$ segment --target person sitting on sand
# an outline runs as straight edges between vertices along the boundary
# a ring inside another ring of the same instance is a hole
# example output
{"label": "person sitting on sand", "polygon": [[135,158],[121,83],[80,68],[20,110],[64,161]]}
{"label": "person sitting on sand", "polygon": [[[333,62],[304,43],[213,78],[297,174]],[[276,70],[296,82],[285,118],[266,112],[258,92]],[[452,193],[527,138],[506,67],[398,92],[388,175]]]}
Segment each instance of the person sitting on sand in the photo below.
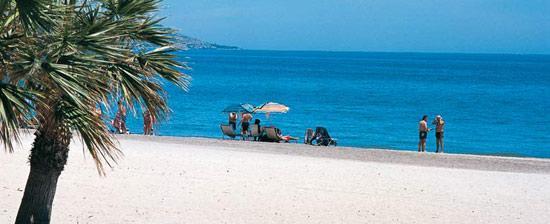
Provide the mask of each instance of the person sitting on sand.
{"label": "person sitting on sand", "polygon": [[145,111],[143,114],[144,125],[143,127],[144,135],[153,135],[153,126],[156,121],[155,117],[151,114],[149,110],[145,110]]}
{"label": "person sitting on sand", "polygon": [[436,135],[435,133],[436,139],[436,153],[443,153],[444,151],[444,147],[443,149],[444,143],[443,145],[444,131],[444,127],[445,123],[441,116],[442,115],[437,115],[435,119],[435,120],[431,123],[435,125],[436,129]]}
{"label": "person sitting on sand", "polygon": [[257,126],[257,129],[259,133],[257,134],[259,135],[254,137],[254,141],[258,141],[263,134],[263,130],[260,123],[261,123],[260,119],[255,119],[254,125]]}
{"label": "person sitting on sand", "polygon": [[316,144],[319,144],[321,142],[323,137],[321,132],[315,131],[317,132],[312,132],[312,134],[309,141],[309,144],[313,145],[315,143],[313,143],[315,140]]}
{"label": "person sitting on sand", "polygon": [[424,115],[419,123],[419,135],[418,152],[425,152],[426,150],[426,140],[428,131],[430,131],[430,130],[427,125],[428,116],[426,115]]}
{"label": "person sitting on sand", "polygon": [[242,130],[241,132],[243,136],[249,135],[248,134],[250,124],[249,123],[252,118],[252,115],[249,113],[243,113],[242,115],[241,122],[241,126]]}
{"label": "person sitting on sand", "polygon": [[237,113],[233,112],[232,112],[230,113],[229,113],[228,121],[229,125],[233,128],[234,131],[236,129],[237,119]]}
{"label": "person sitting on sand", "polygon": [[275,131],[279,139],[283,140],[283,141],[288,143],[291,140],[297,140],[298,138],[287,135],[282,135],[282,133],[280,129],[279,128],[275,128]]}
{"label": "person sitting on sand", "polygon": [[323,127],[317,127],[310,140],[309,143],[313,145],[313,141],[315,141],[317,146],[318,145],[328,146],[332,144],[336,145],[336,141],[332,138],[330,136],[327,129]]}

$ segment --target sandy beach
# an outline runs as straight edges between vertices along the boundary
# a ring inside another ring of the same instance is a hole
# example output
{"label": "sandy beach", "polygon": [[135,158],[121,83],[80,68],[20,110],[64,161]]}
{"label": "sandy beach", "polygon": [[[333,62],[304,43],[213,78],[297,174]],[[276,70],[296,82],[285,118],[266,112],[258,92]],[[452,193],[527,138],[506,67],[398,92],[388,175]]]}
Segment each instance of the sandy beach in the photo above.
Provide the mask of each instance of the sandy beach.
{"label": "sandy beach", "polygon": [[[550,218],[550,160],[523,158],[507,158],[490,156],[418,154],[414,152],[307,146],[298,144],[259,143],[195,138],[118,136],[125,157],[113,169],[109,169],[106,177],[99,177],[90,157],[82,153],[82,145],[74,141],[67,166],[60,179],[53,209],[52,223],[547,223]],[[29,169],[27,159],[32,140],[32,135],[25,135],[21,146],[14,154],[0,153],[0,223],[13,223],[16,215]]]}

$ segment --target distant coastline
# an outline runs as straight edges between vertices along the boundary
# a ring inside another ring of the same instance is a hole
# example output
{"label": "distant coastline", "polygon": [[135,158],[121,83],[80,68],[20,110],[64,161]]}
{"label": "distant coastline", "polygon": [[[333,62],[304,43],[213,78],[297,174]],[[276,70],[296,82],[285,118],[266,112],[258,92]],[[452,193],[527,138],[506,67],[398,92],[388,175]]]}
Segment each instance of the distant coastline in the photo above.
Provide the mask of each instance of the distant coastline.
{"label": "distant coastline", "polygon": [[498,53],[500,52],[455,52],[423,51],[388,51],[366,50],[318,50],[296,49],[256,49],[242,48],[237,46],[225,45],[206,41],[193,37],[178,33],[175,36],[179,48],[187,50],[193,49],[204,50],[241,50],[275,52],[307,52],[330,53],[338,53],[381,54],[395,54],[418,55],[481,55],[504,56],[525,56],[546,57],[550,56],[550,53],[528,53],[506,52]]}
{"label": "distant coastline", "polygon": [[181,34],[177,34],[175,38],[176,38],[176,43],[178,43],[178,48],[185,49],[205,49],[226,50],[239,50],[242,49],[236,46],[231,46],[212,43],[205,41],[192,37]]}

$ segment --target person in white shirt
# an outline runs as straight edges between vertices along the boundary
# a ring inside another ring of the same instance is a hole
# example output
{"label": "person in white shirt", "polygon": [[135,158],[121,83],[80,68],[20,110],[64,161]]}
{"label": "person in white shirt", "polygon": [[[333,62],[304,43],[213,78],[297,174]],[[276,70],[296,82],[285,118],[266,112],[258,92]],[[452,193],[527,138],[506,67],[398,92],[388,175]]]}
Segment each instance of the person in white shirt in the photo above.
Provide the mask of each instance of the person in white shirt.
{"label": "person in white shirt", "polygon": [[444,146],[443,142],[444,134],[444,127],[445,123],[441,115],[437,115],[435,119],[435,120],[431,123],[435,125],[436,129],[436,153],[443,153],[444,151]]}

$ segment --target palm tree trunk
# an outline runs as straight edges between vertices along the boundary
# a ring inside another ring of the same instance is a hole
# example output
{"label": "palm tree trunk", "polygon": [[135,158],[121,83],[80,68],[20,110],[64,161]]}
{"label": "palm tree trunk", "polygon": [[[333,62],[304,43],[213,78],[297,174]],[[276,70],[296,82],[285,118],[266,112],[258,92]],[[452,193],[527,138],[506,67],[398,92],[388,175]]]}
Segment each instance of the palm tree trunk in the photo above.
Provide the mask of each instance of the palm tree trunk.
{"label": "palm tree trunk", "polygon": [[24,195],[20,206],[16,221],[17,224],[38,223],[42,224],[42,223],[46,224],[50,223],[52,205],[56,189],[57,182],[60,172],[53,172],[47,171],[45,172],[37,169],[31,168],[25,189]]}
{"label": "palm tree trunk", "polygon": [[30,161],[30,171],[26,185],[24,195],[18,213],[16,220],[16,224],[31,224],[35,223],[46,224],[50,223],[53,200],[56,192],[57,182],[60,175],[67,161],[71,135],[69,131],[62,127],[55,127],[54,130],[48,130],[42,131],[41,128],[35,133],[36,137],[31,150]]}

